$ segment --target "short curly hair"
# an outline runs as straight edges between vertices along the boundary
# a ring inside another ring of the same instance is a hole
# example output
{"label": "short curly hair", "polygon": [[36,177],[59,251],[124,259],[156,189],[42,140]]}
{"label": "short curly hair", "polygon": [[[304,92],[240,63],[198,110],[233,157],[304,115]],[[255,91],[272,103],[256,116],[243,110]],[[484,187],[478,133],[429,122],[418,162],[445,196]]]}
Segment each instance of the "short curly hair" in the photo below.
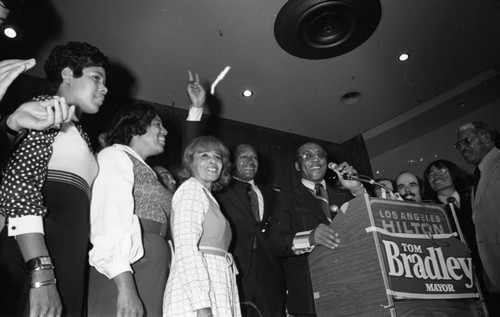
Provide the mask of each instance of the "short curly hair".
{"label": "short curly hair", "polygon": [[222,169],[220,177],[217,181],[212,183],[212,191],[220,190],[229,184],[231,180],[231,176],[230,172],[231,168],[230,157],[230,153],[227,147],[217,138],[213,136],[201,136],[191,141],[185,149],[182,158],[183,170],[178,174],[184,180],[192,176],[193,176],[193,170],[194,154],[198,152],[214,151],[219,152],[222,160]]}
{"label": "short curly hair", "polygon": [[80,78],[83,74],[83,69],[89,67],[102,67],[107,71],[109,64],[108,58],[96,47],[84,42],[69,42],[63,45],[59,45],[54,47],[44,65],[44,67],[49,85],[50,93],[52,94],[56,92],[63,80],[61,74],[62,70],[67,67],[71,69],[75,78]]}
{"label": "short curly hair", "polygon": [[134,135],[142,135],[146,133],[154,118],[158,115],[153,106],[143,103],[137,103],[122,109],[115,115],[112,121],[110,131],[105,134],[104,141],[106,146],[110,146],[114,144],[118,144],[129,145]]}

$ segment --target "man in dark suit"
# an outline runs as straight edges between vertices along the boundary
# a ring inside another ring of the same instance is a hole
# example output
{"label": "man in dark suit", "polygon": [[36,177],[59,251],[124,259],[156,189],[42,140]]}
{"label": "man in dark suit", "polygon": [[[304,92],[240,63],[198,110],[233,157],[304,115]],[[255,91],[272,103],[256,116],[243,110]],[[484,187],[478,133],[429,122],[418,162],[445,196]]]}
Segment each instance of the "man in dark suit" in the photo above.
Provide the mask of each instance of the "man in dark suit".
{"label": "man in dark suit", "polygon": [[334,215],[330,206],[335,205],[340,206],[355,196],[365,193],[364,186],[358,181],[344,179],[344,175],[351,176],[357,171],[345,162],[337,165],[333,168],[343,188],[328,186],[324,179],[327,167],[327,154],[317,143],[307,143],[298,148],[295,167],[302,177],[300,188],[296,191],[283,191],[278,193],[275,204],[274,213],[270,222],[270,231],[269,242],[273,253],[283,259],[288,294],[287,299],[287,311],[294,316],[316,316],[308,259],[308,255],[318,244],[334,250],[340,244],[340,236],[329,226]]}
{"label": "man in dark suit", "polygon": [[267,316],[272,317],[285,315],[285,288],[281,260],[271,255],[267,242],[267,223],[271,210],[270,206],[275,192],[266,186],[255,184],[254,178],[258,170],[258,157],[254,148],[247,144],[239,144],[234,151],[234,173],[232,183],[224,190],[214,194],[231,226],[233,234],[230,251],[234,256],[239,273],[237,277],[242,312],[243,316]]}

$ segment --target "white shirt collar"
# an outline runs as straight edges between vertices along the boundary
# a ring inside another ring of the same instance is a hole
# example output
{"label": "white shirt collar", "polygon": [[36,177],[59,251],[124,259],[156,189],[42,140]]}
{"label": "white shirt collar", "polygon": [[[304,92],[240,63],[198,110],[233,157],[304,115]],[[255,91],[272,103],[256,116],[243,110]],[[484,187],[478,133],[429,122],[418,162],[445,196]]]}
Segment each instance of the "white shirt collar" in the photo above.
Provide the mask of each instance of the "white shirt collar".
{"label": "white shirt collar", "polygon": [[[314,191],[315,189],[316,182],[314,182],[307,180],[303,178],[302,179],[301,181],[303,185],[309,189]],[[326,190],[326,183],[324,179],[322,179],[319,183],[323,185]]]}
{"label": "white shirt collar", "polygon": [[130,154],[136,158],[149,168],[154,174],[156,177],[156,174],[152,168],[138,155],[132,148],[126,145],[120,144],[114,144],[113,147],[115,147],[124,151]]}
{"label": "white shirt collar", "polygon": [[448,203],[447,198],[450,197],[454,197],[457,203],[458,208],[460,208],[460,197],[459,193],[455,190],[453,194],[450,196],[444,196],[438,195],[438,200],[444,204]]}
{"label": "white shirt collar", "polygon": [[256,187],[254,179],[250,180],[251,181],[246,181],[234,176],[232,177],[239,181],[245,183],[249,183],[253,186]]}

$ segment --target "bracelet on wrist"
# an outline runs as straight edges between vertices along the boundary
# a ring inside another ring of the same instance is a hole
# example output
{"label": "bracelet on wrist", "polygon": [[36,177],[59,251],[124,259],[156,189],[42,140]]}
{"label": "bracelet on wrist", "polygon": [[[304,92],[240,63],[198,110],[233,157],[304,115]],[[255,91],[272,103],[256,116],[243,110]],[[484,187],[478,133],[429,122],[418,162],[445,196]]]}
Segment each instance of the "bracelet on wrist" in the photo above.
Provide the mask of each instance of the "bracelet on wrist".
{"label": "bracelet on wrist", "polygon": [[45,265],[37,267],[36,268],[30,271],[29,272],[30,275],[34,273],[35,272],[43,270],[52,270],[55,268],[51,265]]}
{"label": "bracelet on wrist", "polygon": [[51,258],[48,256],[38,256],[40,257],[35,257],[31,259],[26,262],[26,269],[30,274],[34,272],[34,271],[45,270],[49,270],[54,269]]}
{"label": "bracelet on wrist", "polygon": [[30,288],[38,288],[50,285],[55,285],[56,283],[56,278],[48,280],[38,282],[34,282],[30,283]]}

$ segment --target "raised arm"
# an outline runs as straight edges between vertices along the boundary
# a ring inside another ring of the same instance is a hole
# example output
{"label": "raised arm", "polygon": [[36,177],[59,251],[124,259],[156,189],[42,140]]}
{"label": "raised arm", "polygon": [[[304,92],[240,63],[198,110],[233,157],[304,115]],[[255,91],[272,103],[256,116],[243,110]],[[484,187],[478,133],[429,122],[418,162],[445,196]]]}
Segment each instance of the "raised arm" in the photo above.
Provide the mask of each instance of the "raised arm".
{"label": "raised arm", "polygon": [[18,59],[12,59],[0,61],[0,100],[2,100],[8,88],[11,84],[21,73],[26,71],[32,68],[36,63],[35,59],[22,60]]}
{"label": "raised arm", "polygon": [[183,134],[182,147],[182,152],[188,144],[194,139],[199,136],[203,135],[205,128],[201,121],[201,118],[203,113],[204,105],[206,98],[206,92],[200,82],[198,74],[193,74],[190,70],[188,71],[189,79],[187,89],[188,96],[190,100],[190,104],[189,113],[185,123]]}
{"label": "raised arm", "polygon": [[191,106],[195,108],[203,108],[203,106],[206,100],[206,92],[202,85],[201,86],[200,80],[198,74],[194,74],[189,70],[188,69],[189,80],[187,88],[187,92],[190,100]]}
{"label": "raised arm", "polygon": [[75,106],[68,106],[64,97],[53,96],[55,97],[53,99],[42,101],[32,101],[23,104],[12,113],[7,119],[6,123],[8,128],[14,131],[20,131],[21,129],[40,130],[44,130],[53,127],[60,127],[61,124],[75,119]]}

